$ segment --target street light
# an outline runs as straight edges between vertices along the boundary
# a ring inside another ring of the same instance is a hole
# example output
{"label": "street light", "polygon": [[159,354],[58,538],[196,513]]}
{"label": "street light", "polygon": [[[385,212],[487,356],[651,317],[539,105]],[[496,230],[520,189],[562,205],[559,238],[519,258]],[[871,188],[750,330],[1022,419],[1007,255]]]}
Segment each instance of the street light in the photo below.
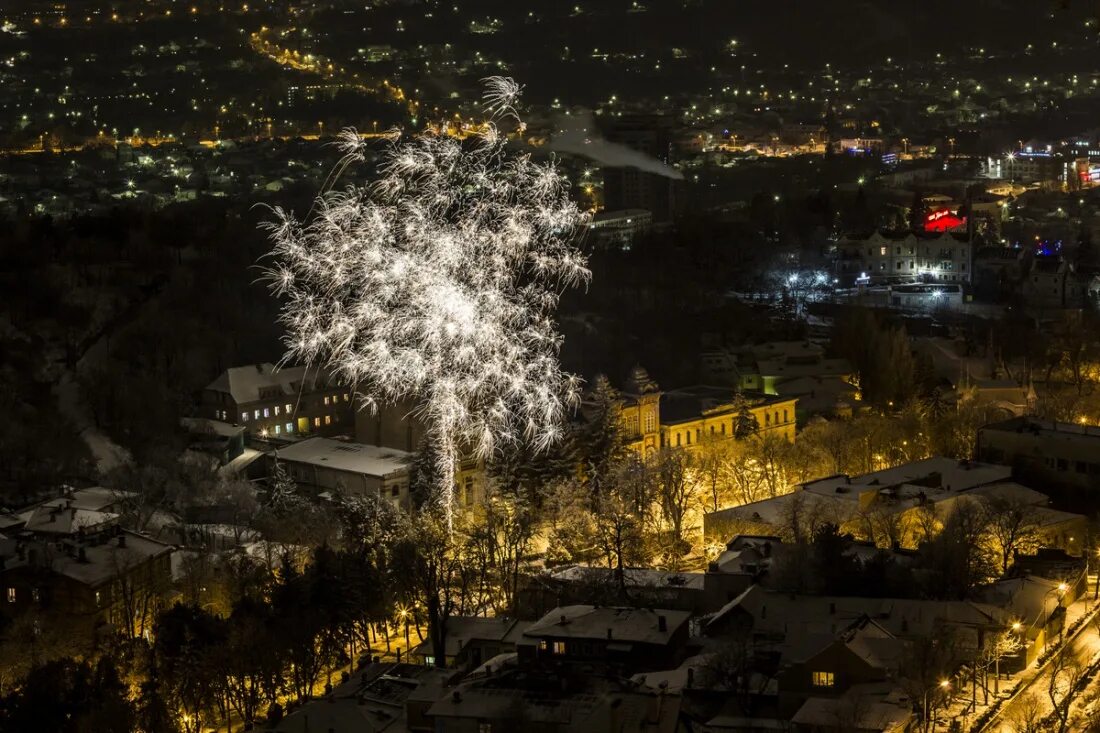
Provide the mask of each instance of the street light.
{"label": "street light", "polygon": [[406,654],[407,656],[410,648],[409,625],[409,610],[403,606],[398,612],[404,623],[404,632],[406,647]]}

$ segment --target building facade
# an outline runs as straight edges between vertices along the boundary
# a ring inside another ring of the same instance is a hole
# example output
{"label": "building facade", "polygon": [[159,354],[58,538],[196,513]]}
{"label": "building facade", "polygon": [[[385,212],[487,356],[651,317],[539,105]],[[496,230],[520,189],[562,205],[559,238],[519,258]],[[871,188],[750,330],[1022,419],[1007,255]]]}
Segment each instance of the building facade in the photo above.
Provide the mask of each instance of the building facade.
{"label": "building facade", "polygon": [[[621,425],[628,443],[643,458],[664,447],[695,448],[709,440],[734,438],[738,419],[738,407],[735,401],[736,392],[733,388],[699,385],[662,392],[643,367],[635,367],[622,392]],[[758,426],[758,435],[778,436],[793,442],[796,431],[796,413],[797,399],[765,395],[746,396],[748,407]]]}
{"label": "building facade", "polygon": [[930,235],[908,233],[895,235],[877,232],[864,239],[844,239],[836,245],[835,273],[840,285],[847,287],[859,284],[884,284],[919,281],[940,282],[969,282],[972,274],[972,246],[965,237],[947,232]]}
{"label": "building facade", "polygon": [[270,363],[229,368],[204,389],[201,400],[201,417],[244,426],[254,438],[292,438],[300,436],[350,434],[354,428],[354,396],[351,389],[323,371],[302,366],[279,368]]}

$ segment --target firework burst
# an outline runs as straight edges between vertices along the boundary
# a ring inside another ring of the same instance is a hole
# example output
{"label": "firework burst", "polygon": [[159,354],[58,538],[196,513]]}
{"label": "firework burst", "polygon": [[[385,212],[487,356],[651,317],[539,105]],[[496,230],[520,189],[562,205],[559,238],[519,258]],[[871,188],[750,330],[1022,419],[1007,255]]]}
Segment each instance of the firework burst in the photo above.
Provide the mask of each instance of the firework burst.
{"label": "firework burst", "polygon": [[[270,223],[274,263],[267,271],[273,290],[286,301],[280,317],[286,328],[287,359],[324,365],[357,388],[367,409],[412,399],[437,453],[438,498],[450,517],[456,465],[461,453],[485,458],[506,444],[527,441],[544,450],[559,438],[563,418],[577,398],[578,380],[559,369],[560,340],[554,317],[561,291],[588,280],[586,261],[574,244],[574,233],[584,217],[568,196],[568,185],[552,162],[540,163],[506,150],[506,138],[491,121],[479,138],[465,141],[435,133],[392,141],[383,155],[380,178],[370,185],[323,192],[307,221],[278,208]],[[485,93],[493,118],[513,114],[520,88],[510,79],[490,79]],[[363,160],[359,136],[349,132],[342,140],[345,168]]]}

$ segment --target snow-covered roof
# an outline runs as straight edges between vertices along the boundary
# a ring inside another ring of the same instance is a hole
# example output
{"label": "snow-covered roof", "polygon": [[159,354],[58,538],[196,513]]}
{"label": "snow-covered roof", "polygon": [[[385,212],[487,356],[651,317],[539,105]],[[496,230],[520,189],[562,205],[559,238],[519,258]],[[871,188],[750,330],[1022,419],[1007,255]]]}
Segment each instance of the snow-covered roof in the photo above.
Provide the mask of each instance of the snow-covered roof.
{"label": "snow-covered roof", "polygon": [[268,399],[268,393],[288,397],[296,396],[301,388],[311,392],[317,383],[326,384],[326,378],[316,370],[309,370],[304,366],[297,366],[278,368],[272,363],[266,362],[259,364],[229,368],[207,386],[206,390],[228,394],[237,405]]}
{"label": "snow-covered roof", "polygon": [[371,476],[384,477],[407,470],[414,457],[412,453],[389,448],[373,446],[318,437],[314,437],[288,446],[277,451],[274,458],[291,462],[300,463]]}

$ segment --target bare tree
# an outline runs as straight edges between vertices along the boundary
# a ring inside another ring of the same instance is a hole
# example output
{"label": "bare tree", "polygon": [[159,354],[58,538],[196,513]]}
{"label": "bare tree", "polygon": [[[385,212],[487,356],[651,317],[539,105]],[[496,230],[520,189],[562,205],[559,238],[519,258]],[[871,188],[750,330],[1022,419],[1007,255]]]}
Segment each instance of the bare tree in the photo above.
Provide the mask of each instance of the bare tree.
{"label": "bare tree", "polygon": [[1039,733],[1042,729],[1042,722],[1044,707],[1041,697],[1034,693],[1025,693],[1015,701],[1012,713],[1008,716],[1010,724],[1015,733]]}
{"label": "bare tree", "polygon": [[1056,718],[1058,722],[1058,733],[1065,733],[1068,723],[1071,704],[1088,669],[1082,661],[1067,645],[1062,645],[1049,663],[1047,693]]}
{"label": "bare tree", "polygon": [[725,507],[728,499],[729,491],[731,466],[737,458],[739,443],[724,436],[705,435],[695,454],[692,468],[695,479],[700,488],[700,497],[706,510],[716,512]]}
{"label": "bare tree", "polygon": [[659,452],[651,461],[651,469],[654,473],[656,498],[664,531],[668,541],[663,542],[666,566],[679,570],[683,556],[692,548],[684,535],[685,529],[684,524],[690,510],[696,503],[696,484],[691,479],[692,456],[682,449],[666,448]]}
{"label": "bare tree", "polygon": [[1017,498],[998,495],[983,497],[984,508],[987,516],[989,537],[999,553],[1000,567],[1002,573],[1006,572],[1015,553],[1035,551],[1040,542],[1040,529],[1033,506]]}

